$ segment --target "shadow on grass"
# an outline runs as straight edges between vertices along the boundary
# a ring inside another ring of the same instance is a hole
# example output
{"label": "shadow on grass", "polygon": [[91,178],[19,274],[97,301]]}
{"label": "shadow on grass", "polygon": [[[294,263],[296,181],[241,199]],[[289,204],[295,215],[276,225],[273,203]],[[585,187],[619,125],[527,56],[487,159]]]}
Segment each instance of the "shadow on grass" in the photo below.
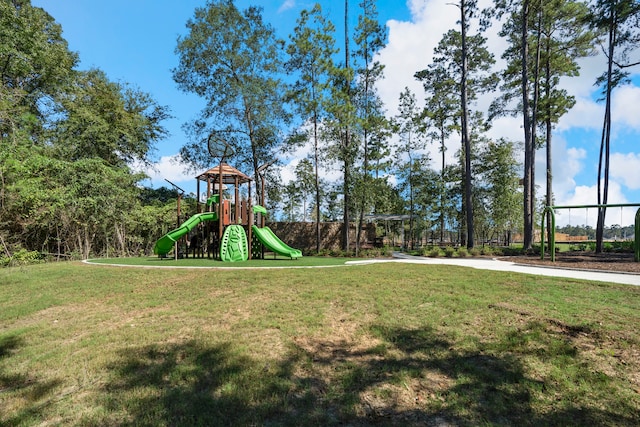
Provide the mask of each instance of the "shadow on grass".
{"label": "shadow on grass", "polygon": [[50,403],[50,398],[55,389],[61,384],[60,380],[41,381],[31,374],[8,372],[9,358],[25,344],[22,337],[18,335],[9,335],[0,338],[0,398],[0,402],[5,402],[8,406],[12,402],[19,402],[24,408],[9,418],[4,418],[0,409],[0,425],[5,426],[32,425],[40,423],[46,416],[46,411]]}
{"label": "shadow on grass", "polygon": [[262,425],[270,423],[277,425],[296,425],[317,424],[313,399],[292,393],[295,381],[293,371],[298,362],[296,355],[276,365],[260,363],[240,353],[227,344],[204,347],[195,340],[187,343],[127,349],[121,353],[121,362],[111,367],[115,374],[114,381],[107,386],[107,398],[105,405],[118,425],[171,425],[175,426],[246,425]]}
{"label": "shadow on grass", "polygon": [[[535,396],[545,392],[547,383],[529,377],[518,357],[505,352],[498,356],[489,351],[467,352],[454,350],[452,341],[433,330],[374,327],[373,332],[382,341],[369,347],[355,347],[347,341],[305,340],[303,344],[291,344],[287,357],[275,362],[258,362],[229,344],[205,346],[196,341],[128,349],[122,352],[120,361],[111,367],[114,374],[113,381],[106,386],[105,406],[111,419],[99,421],[121,425],[163,425],[186,426],[211,425],[353,425],[637,425],[633,409],[620,402],[616,413],[579,400],[568,404],[566,399],[557,405],[540,403]],[[575,357],[575,349],[569,346],[551,350],[570,358]],[[519,340],[511,334],[504,339]]]}
{"label": "shadow on grass", "polygon": [[[616,402],[616,389],[603,377],[594,373],[596,367],[585,364],[571,340],[551,338],[542,324],[533,321],[520,330],[515,330],[505,335],[501,341],[480,345],[481,351],[456,351],[449,342],[430,330],[385,329],[377,328],[379,335],[406,356],[392,363],[384,359],[366,368],[371,372],[403,372],[410,366],[418,367],[424,372],[435,372],[451,380],[450,386],[441,390],[442,403],[431,407],[437,408],[442,418],[455,425],[557,425],[570,426],[599,425],[636,426],[640,420],[632,402]],[[571,397],[564,396],[540,401],[540,395],[562,391],[556,384],[547,384],[544,380],[530,377],[521,361],[521,356],[530,356],[549,363],[550,359],[558,358],[560,364],[574,365],[575,372],[565,374],[570,378],[589,382],[590,386],[605,395],[609,394],[614,409],[601,401],[592,402],[580,395],[583,391],[570,390]]]}

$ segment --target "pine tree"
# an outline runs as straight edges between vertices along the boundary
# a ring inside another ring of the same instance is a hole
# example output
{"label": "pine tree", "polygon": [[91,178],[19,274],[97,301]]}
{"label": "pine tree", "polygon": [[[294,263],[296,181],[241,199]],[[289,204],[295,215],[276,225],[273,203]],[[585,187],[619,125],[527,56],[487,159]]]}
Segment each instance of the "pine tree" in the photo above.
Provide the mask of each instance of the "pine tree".
{"label": "pine tree", "polygon": [[329,88],[331,83],[331,72],[334,67],[332,56],[337,52],[333,35],[335,28],[331,22],[323,15],[320,4],[316,4],[311,10],[303,10],[292,35],[287,50],[289,57],[286,66],[287,72],[296,74],[298,78],[289,91],[288,98],[292,100],[305,121],[310,121],[312,134],[305,136],[304,140],[311,138],[313,149],[313,166],[314,174],[316,237],[316,252],[321,250],[320,221],[321,192],[319,172],[320,154],[320,126],[323,119],[326,115],[326,106]]}

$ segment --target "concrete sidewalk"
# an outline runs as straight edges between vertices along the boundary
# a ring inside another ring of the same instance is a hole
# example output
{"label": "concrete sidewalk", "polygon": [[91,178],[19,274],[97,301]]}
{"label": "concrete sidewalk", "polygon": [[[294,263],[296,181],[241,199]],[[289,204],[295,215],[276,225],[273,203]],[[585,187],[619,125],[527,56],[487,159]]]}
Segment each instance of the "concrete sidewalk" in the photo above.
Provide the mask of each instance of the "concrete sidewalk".
{"label": "concrete sidewalk", "polygon": [[[512,272],[564,278],[587,280],[640,286],[640,275],[631,273],[608,272],[598,271],[589,271],[520,264],[495,259],[473,258],[450,258],[442,257],[434,258],[413,256],[398,252],[393,252],[394,259],[386,262],[398,262],[424,264],[443,265],[453,265],[488,270]],[[367,260],[363,261],[349,262],[354,263],[384,262],[386,261]]]}

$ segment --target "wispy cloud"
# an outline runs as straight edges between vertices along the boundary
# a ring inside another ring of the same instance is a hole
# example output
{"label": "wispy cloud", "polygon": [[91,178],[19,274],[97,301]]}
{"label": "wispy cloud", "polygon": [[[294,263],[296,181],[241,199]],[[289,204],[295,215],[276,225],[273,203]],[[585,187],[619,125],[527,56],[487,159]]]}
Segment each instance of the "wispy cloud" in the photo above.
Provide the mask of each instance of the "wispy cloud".
{"label": "wispy cloud", "polygon": [[285,0],[278,10],[278,13],[281,13],[287,10],[294,8],[296,4],[296,0]]}
{"label": "wispy cloud", "polygon": [[143,172],[148,176],[148,180],[145,180],[144,184],[149,185],[154,188],[158,188],[162,186],[169,186],[165,179],[177,184],[184,188],[188,193],[194,191],[195,183],[195,173],[189,173],[187,165],[180,163],[179,154],[168,156],[162,156],[158,162],[148,167],[139,163],[131,166],[135,172]]}

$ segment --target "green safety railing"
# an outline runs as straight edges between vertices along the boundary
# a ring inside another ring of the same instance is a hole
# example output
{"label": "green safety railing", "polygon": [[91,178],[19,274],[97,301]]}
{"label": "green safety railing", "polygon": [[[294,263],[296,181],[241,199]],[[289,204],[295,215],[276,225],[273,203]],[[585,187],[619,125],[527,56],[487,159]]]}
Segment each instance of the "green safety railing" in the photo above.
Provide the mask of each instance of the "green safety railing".
{"label": "green safety railing", "polygon": [[637,207],[639,208],[636,212],[634,224],[634,258],[635,262],[640,262],[640,202],[634,204],[605,204],[587,205],[565,206],[546,206],[543,212],[541,224],[541,259],[544,259],[545,247],[545,219],[548,212],[551,216],[551,231],[549,241],[549,248],[551,261],[555,263],[555,231],[556,227],[555,222],[555,210],[565,209],[596,208]]}

